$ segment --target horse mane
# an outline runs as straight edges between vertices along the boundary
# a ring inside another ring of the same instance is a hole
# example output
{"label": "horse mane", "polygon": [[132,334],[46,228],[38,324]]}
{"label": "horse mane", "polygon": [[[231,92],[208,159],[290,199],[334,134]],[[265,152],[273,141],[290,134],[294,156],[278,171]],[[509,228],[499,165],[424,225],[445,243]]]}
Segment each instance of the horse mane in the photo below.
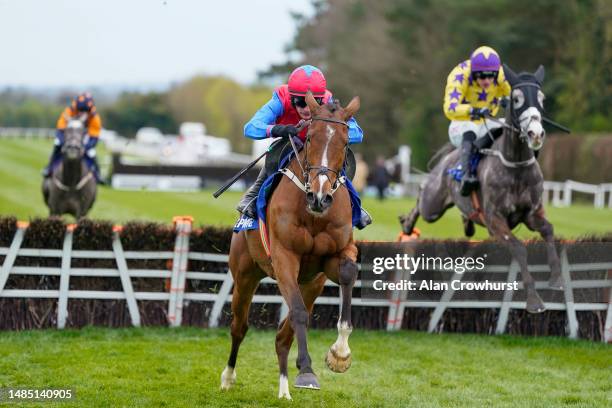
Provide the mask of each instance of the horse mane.
{"label": "horse mane", "polygon": [[435,165],[437,165],[441,158],[445,157],[446,155],[455,149],[455,146],[453,145],[449,142],[447,142],[439,149],[436,152],[428,162],[427,165],[427,171],[431,173],[431,171]]}
{"label": "horse mane", "polygon": [[523,71],[524,72],[521,72],[517,75],[519,79],[523,82],[533,82],[539,84],[541,83],[538,81],[533,73],[531,73]]}
{"label": "horse mane", "polygon": [[333,114],[337,111],[342,109],[342,105],[341,107],[340,102],[338,99],[329,99],[329,101],[325,104],[321,106],[325,108],[329,111],[329,112]]}

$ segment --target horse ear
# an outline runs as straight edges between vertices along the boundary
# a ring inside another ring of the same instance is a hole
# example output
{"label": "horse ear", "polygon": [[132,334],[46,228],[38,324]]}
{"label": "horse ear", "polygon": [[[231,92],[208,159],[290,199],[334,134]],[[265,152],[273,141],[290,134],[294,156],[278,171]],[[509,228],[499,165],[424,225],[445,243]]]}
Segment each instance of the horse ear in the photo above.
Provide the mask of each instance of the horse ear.
{"label": "horse ear", "polygon": [[360,106],[360,100],[359,96],[355,96],[344,109],[344,121],[348,120],[359,110]]}
{"label": "horse ear", "polygon": [[320,106],[316,101],[311,92],[312,91],[308,91],[305,97],[305,100],[309,108],[312,115],[313,115],[313,117],[320,107]]}
{"label": "horse ear", "polygon": [[540,65],[534,74],[535,77],[537,81],[541,84],[542,84],[545,76],[545,70],[543,65]]}
{"label": "horse ear", "polygon": [[503,66],[505,76],[511,86],[512,86],[520,81],[517,75],[508,65],[504,63]]}

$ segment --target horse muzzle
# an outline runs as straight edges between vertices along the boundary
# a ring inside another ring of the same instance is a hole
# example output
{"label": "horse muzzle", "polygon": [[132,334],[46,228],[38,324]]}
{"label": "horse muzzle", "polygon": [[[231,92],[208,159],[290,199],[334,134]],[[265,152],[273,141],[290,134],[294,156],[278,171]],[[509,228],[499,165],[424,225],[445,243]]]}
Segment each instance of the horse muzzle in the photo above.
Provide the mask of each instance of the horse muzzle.
{"label": "horse muzzle", "polygon": [[74,160],[79,159],[82,155],[81,148],[76,146],[67,146],[64,150],[64,154],[66,158],[70,160]]}
{"label": "horse muzzle", "polygon": [[316,194],[310,190],[306,195],[306,200],[308,209],[315,215],[321,215],[325,213],[329,209],[333,203],[333,198],[332,194],[328,193],[322,193]]}
{"label": "horse muzzle", "polygon": [[527,135],[529,148],[535,151],[540,150],[543,146],[546,134],[540,122],[534,122],[528,127],[527,131]]}

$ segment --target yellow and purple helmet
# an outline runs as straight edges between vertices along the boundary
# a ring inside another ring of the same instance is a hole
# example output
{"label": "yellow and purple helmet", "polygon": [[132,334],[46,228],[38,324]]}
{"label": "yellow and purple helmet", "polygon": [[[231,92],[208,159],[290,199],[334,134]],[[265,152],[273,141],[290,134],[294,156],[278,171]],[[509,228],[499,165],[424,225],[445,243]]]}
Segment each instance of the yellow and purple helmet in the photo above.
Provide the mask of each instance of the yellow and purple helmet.
{"label": "yellow and purple helmet", "polygon": [[481,46],[474,51],[471,55],[470,59],[471,63],[471,72],[498,72],[500,68],[501,64],[500,58],[497,52],[493,48],[486,46]]}

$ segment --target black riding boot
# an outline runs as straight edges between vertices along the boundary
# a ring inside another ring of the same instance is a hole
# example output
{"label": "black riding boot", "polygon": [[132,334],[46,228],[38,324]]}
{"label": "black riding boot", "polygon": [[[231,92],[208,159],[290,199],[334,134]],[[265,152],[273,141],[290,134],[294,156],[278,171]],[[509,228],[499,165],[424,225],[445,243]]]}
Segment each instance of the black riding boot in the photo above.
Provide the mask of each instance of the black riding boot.
{"label": "black riding boot", "polygon": [[106,184],[104,180],[102,179],[99,166],[96,157],[92,157],[91,160],[92,171],[96,180],[97,184],[104,185]]}
{"label": "black riding boot", "polygon": [[238,205],[237,210],[244,215],[254,219],[257,218],[256,212],[256,203],[258,194],[261,187],[264,182],[268,176],[268,173],[265,166],[263,166],[256,180],[252,186],[248,189]]}
{"label": "black riding boot", "polygon": [[52,171],[52,167],[55,161],[59,160],[61,156],[61,146],[55,144],[47,166],[41,171],[42,175],[46,178],[51,176]]}
{"label": "black riding boot", "polygon": [[475,153],[474,144],[474,140],[476,140],[476,134],[470,131],[463,134],[462,148],[461,153],[461,164],[463,171],[463,175],[460,188],[460,195],[467,196],[478,187],[478,180],[475,173],[475,169],[472,169],[470,163],[472,155]]}

